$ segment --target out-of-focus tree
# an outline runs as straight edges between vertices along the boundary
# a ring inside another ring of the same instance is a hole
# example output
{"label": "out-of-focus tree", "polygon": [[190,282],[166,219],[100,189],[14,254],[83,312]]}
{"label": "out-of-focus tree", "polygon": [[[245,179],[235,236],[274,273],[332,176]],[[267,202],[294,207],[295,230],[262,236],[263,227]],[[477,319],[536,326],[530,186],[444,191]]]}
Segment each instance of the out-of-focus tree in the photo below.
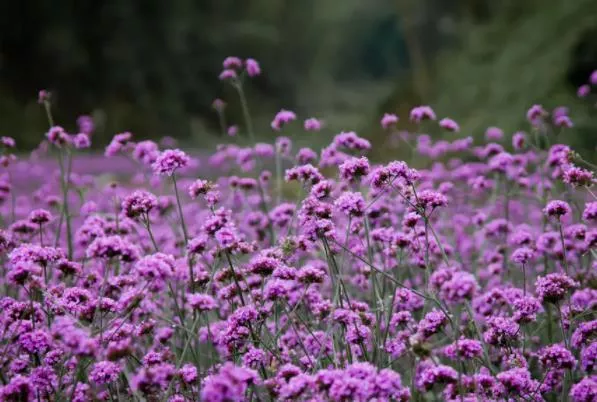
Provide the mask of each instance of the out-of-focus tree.
{"label": "out-of-focus tree", "polygon": [[[588,157],[595,159],[595,130],[597,129],[593,104],[576,98],[576,90],[597,66],[597,2],[590,0],[563,1],[557,0],[500,1],[469,0],[453,3],[457,6],[445,10],[434,17],[435,27],[431,27],[431,33],[416,33],[414,46],[428,47],[424,40],[442,29],[448,20],[451,34],[440,39],[443,43],[441,51],[436,54],[427,54],[416,70],[429,71],[429,95],[418,83],[421,79],[416,71],[412,71],[414,85],[405,84],[403,78],[396,83],[395,90],[378,112],[397,110],[405,110],[420,102],[431,104],[441,117],[449,116],[459,121],[463,135],[481,136],[488,126],[499,126],[508,133],[529,128],[524,112],[535,103],[544,104],[548,109],[563,105],[570,107],[575,129],[566,131],[566,142],[585,152]],[[417,7],[430,7],[441,2],[433,0],[414,2],[396,0],[399,5],[409,4],[406,13],[417,13]],[[411,61],[418,50],[410,49]],[[401,17],[413,20],[412,16],[405,14]],[[419,23],[417,30],[421,31],[423,24]]]}

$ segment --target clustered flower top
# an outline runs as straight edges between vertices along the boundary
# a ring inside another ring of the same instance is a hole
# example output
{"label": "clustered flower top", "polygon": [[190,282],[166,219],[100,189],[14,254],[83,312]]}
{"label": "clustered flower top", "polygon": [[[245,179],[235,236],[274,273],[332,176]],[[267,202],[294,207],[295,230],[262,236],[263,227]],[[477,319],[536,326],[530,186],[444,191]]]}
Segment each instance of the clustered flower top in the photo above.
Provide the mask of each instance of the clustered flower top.
{"label": "clustered flower top", "polygon": [[[322,120],[283,109],[272,118],[271,129],[285,134],[271,141],[255,142],[244,90],[263,73],[257,60],[227,57],[220,78],[236,89],[245,120],[228,125],[227,100],[216,99],[212,105],[220,120],[222,140],[230,133],[244,138],[198,156],[177,148],[174,139],[140,140],[129,131],[114,135],[100,162],[105,175],[85,173],[94,157],[80,152],[91,145],[94,122],[88,115],[79,118],[75,135],[53,123],[34,158],[18,160],[18,143],[12,137],[0,137],[0,209],[0,311],[0,401],[305,401],[552,401],[592,402],[597,400],[597,205],[593,167],[563,143],[543,149],[545,132],[574,129],[568,108],[531,105],[523,131],[512,133],[490,126],[480,138],[462,137],[457,121],[438,117],[431,106],[416,106],[408,116],[385,113],[379,122],[387,137],[410,150],[418,168],[402,160],[377,161],[373,142],[353,130],[331,134]],[[296,147],[293,138],[303,145],[311,135],[330,139],[322,148]],[[58,163],[44,165],[43,151],[55,147]],[[583,96],[591,95],[597,83],[596,71],[582,88]],[[51,114],[53,97],[41,90],[39,100]],[[413,132],[398,131],[401,121],[414,128]]]}

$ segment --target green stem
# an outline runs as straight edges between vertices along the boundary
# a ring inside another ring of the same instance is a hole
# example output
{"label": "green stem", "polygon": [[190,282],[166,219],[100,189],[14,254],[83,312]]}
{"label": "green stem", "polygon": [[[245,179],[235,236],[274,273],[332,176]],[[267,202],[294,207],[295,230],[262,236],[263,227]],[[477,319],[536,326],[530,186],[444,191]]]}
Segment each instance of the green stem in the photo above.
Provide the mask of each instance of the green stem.
{"label": "green stem", "polygon": [[188,243],[188,233],[183,213],[178,189],[177,184],[176,175],[172,173],[172,178],[178,210],[181,222],[185,244],[186,246]]}
{"label": "green stem", "polygon": [[251,119],[247,100],[241,82],[239,81],[233,86],[236,88],[239,95],[242,111],[248,135],[251,142],[255,141],[252,122]]}
{"label": "green stem", "polygon": [[566,274],[567,275],[569,275],[568,261],[567,258],[566,247],[563,232],[561,221],[561,220],[558,219],[558,228],[559,230],[560,238],[562,245],[563,261]]}

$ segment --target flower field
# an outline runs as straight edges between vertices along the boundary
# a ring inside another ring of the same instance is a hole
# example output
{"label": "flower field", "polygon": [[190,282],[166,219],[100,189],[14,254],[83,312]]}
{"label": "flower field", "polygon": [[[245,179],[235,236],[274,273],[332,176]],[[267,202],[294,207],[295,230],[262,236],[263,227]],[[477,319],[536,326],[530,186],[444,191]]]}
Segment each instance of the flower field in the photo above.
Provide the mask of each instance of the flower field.
{"label": "flower field", "polygon": [[[176,147],[170,138],[158,143],[127,132],[115,135],[101,158],[87,153],[93,138],[93,121],[80,118],[79,133],[69,134],[54,119],[52,94],[41,90],[38,103],[47,113],[50,129],[31,158],[18,157],[18,138],[2,137],[0,276],[0,401],[562,401],[597,402],[597,207],[593,155],[579,155],[566,145],[566,133],[573,128],[573,110],[528,105],[528,126],[513,134],[489,126],[483,142],[462,134],[457,121],[438,115],[430,106],[414,107],[409,116],[383,115],[380,124],[411,155],[405,160],[373,162],[371,142],[352,131],[329,135],[330,143],[321,149],[293,148],[293,136],[327,136],[325,120],[281,110],[267,127],[254,127],[245,94],[253,78],[263,73],[257,60],[226,58],[220,80],[234,89],[244,119],[239,125],[228,125],[225,101],[217,99],[213,105],[228,143],[199,156]],[[597,89],[597,71],[577,93],[589,102]],[[276,131],[274,143],[257,142],[255,132]],[[417,128],[408,132],[397,130],[402,118]]]}

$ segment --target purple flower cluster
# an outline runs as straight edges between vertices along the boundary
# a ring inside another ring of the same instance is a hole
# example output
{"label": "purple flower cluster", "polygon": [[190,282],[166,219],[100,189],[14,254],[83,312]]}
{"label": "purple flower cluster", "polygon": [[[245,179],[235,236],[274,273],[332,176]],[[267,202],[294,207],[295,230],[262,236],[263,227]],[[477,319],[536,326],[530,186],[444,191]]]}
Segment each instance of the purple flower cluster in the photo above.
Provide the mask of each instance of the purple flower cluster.
{"label": "purple flower cluster", "polygon": [[[281,109],[270,126],[287,134],[270,141],[219,145],[200,166],[197,158],[176,148],[174,139],[136,141],[130,132],[116,134],[104,152],[115,163],[102,166],[106,174],[85,175],[70,158],[88,146],[94,123],[83,115],[74,136],[53,124],[44,143],[57,149],[61,170],[48,172],[35,157],[19,160],[14,139],[1,137],[0,184],[0,260],[0,364],[0,401],[108,400],[185,401],[515,401],[569,400],[579,402],[597,400],[597,202],[593,193],[594,171],[564,143],[542,148],[551,129],[574,129],[568,108],[533,105],[527,112],[527,134],[488,127],[484,139],[458,138],[459,124],[448,118],[438,120],[431,106],[414,107],[409,116],[383,115],[381,127],[409,144],[418,169],[399,159],[378,164],[372,143],[352,130],[336,134],[323,148],[293,147],[293,130],[322,131],[322,121],[311,117],[295,128],[296,113]],[[262,74],[257,60],[228,57],[221,75],[244,99],[243,85]],[[223,139],[227,132],[246,133],[226,124],[226,102],[219,100],[212,105],[221,119]],[[399,120],[444,136],[396,131]],[[136,167],[133,171],[111,171],[119,157]],[[48,93],[41,93],[43,107],[52,107]],[[243,127],[250,138],[253,129],[249,119]],[[207,167],[198,178],[191,167]]]}

